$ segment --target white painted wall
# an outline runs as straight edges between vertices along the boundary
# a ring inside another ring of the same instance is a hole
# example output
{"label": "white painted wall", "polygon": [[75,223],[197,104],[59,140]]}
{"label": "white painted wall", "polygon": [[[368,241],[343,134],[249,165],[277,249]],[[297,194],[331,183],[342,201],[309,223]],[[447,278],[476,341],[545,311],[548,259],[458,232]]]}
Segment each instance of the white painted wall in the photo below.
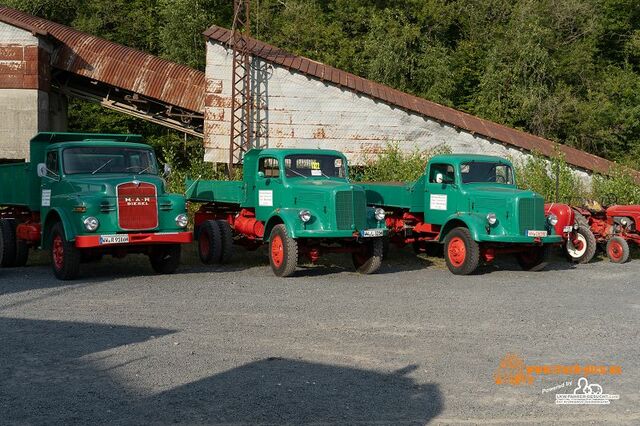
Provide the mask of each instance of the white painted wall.
{"label": "white painted wall", "polygon": [[[352,164],[361,164],[385,147],[388,142],[394,142],[407,151],[417,150],[429,150],[441,145],[446,145],[455,153],[470,153],[496,155],[510,158],[517,162],[530,156],[525,152],[440,123],[424,116],[408,112],[339,87],[290,71],[285,68],[270,65],[270,76],[267,83],[268,97],[268,137],[265,142],[268,147],[289,147],[337,149],[345,153]],[[232,63],[232,53],[219,44],[209,41],[207,45],[207,59],[206,76],[208,84],[209,106],[205,110],[205,161],[226,162],[228,158],[231,112],[230,108]],[[590,175],[582,171],[575,171],[586,183],[590,182]]]}

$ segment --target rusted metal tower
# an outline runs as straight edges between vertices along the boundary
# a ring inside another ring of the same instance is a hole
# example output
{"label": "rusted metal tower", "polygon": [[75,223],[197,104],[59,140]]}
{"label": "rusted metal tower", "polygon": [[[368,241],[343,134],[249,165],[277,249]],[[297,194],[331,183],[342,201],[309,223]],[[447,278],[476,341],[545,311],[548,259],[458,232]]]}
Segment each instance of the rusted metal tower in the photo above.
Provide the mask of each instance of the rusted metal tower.
{"label": "rusted metal tower", "polygon": [[234,0],[234,18],[230,43],[233,50],[232,79],[231,122],[229,164],[229,174],[232,175],[234,165],[240,164],[244,154],[252,145],[252,137],[251,120],[253,116],[251,94],[251,72],[250,67],[251,63],[248,45],[248,38],[250,34],[250,0]]}

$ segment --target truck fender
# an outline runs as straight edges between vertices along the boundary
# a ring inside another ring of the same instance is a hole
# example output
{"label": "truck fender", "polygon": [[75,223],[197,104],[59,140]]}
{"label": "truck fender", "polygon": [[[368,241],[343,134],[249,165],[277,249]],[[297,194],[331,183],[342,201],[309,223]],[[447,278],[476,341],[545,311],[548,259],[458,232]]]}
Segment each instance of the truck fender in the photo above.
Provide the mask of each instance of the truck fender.
{"label": "truck fender", "polygon": [[71,241],[75,239],[75,235],[72,229],[71,223],[68,217],[62,209],[56,208],[52,208],[47,214],[41,236],[41,244],[44,249],[49,249],[49,238],[51,230],[55,223],[62,222],[66,240]]}
{"label": "truck fender", "polygon": [[266,223],[264,236],[263,239],[266,243],[269,239],[272,228],[279,224],[284,224],[287,229],[287,232],[291,238],[296,238],[296,230],[295,226],[296,222],[300,220],[298,216],[300,209],[279,209],[274,211]]}
{"label": "truck fender", "polygon": [[486,225],[486,220],[478,215],[466,214],[454,214],[447,219],[440,232],[439,241],[443,242],[447,234],[453,229],[457,227],[463,227],[468,228],[474,241],[479,241],[480,230],[483,230]]}

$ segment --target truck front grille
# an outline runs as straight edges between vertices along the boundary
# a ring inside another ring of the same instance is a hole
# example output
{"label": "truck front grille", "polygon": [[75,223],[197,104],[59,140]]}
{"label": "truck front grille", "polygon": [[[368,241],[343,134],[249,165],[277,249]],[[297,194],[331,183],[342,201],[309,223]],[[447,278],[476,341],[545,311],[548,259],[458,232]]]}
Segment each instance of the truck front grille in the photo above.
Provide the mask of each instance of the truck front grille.
{"label": "truck front grille", "polygon": [[117,186],[118,220],[119,225],[122,230],[146,230],[158,227],[158,215],[157,194],[155,185],[141,182],[127,182]]}
{"label": "truck front grille", "polygon": [[340,191],[336,193],[336,221],[338,230],[360,230],[366,228],[366,201],[364,191]]}
{"label": "truck front grille", "polygon": [[523,234],[528,230],[544,230],[545,228],[544,201],[540,198],[536,197],[534,198],[523,198],[518,200],[519,226],[520,233]]}

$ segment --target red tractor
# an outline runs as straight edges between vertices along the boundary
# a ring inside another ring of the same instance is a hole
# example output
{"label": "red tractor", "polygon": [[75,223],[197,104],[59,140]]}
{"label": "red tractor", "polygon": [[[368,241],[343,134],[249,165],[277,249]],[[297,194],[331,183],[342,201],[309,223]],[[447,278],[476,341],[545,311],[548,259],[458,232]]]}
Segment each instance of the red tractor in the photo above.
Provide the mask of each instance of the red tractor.
{"label": "red tractor", "polygon": [[574,263],[589,263],[595,254],[597,246],[597,240],[594,234],[590,228],[589,222],[581,211],[566,204],[558,203],[547,203],[545,206],[545,216],[553,214],[558,218],[555,228],[556,234],[564,236],[564,251],[567,258]]}
{"label": "red tractor", "polygon": [[625,263],[629,258],[630,253],[629,240],[639,246],[640,244],[640,232],[637,227],[640,220],[640,205],[618,205],[614,200],[609,207],[604,208],[597,203],[587,203],[586,207],[575,207],[575,210],[584,217],[584,221],[588,224],[598,243],[606,247],[606,253],[610,260],[615,263]]}

